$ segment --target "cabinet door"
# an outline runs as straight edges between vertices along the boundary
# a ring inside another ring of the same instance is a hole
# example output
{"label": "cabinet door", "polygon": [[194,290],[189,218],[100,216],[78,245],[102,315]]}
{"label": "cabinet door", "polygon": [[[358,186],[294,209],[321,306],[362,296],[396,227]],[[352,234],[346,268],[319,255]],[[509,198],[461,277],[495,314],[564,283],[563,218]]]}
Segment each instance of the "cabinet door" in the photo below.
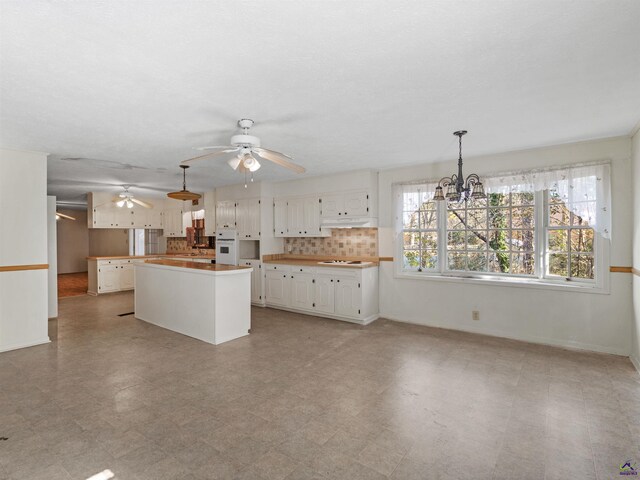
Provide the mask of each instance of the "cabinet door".
{"label": "cabinet door", "polygon": [[236,227],[236,206],[234,201],[217,201],[216,204],[216,230],[227,229],[232,229]]}
{"label": "cabinet door", "polygon": [[274,212],[274,237],[287,237],[287,201],[283,199],[275,199],[273,204]]}
{"label": "cabinet door", "polygon": [[266,273],[265,280],[266,281],[265,288],[266,303],[283,306],[289,306],[290,302],[289,276],[288,274],[276,271],[270,271]]}
{"label": "cabinet door", "polygon": [[312,197],[303,199],[303,235],[308,236],[314,236],[320,234],[320,201],[319,197]]}
{"label": "cabinet door", "polygon": [[303,236],[304,226],[304,199],[289,199],[287,203],[287,232],[289,237],[296,237]]}
{"label": "cabinet door", "polygon": [[250,238],[259,238],[261,235],[261,229],[260,225],[261,221],[261,199],[253,199],[249,201],[249,209],[248,214],[249,232]]}
{"label": "cabinet door", "polygon": [[133,214],[132,216],[133,228],[141,228],[139,229],[149,228],[149,210],[141,206],[136,206],[131,210]]}
{"label": "cabinet door", "polygon": [[369,195],[365,190],[360,192],[346,193],[344,195],[344,210],[343,215],[349,217],[365,217],[369,215],[368,201]]}
{"label": "cabinet door", "polygon": [[165,236],[172,237],[179,237],[184,236],[183,229],[183,214],[181,209],[172,208],[164,211],[164,232]]}
{"label": "cabinet door", "polygon": [[321,217],[325,218],[326,217],[330,218],[335,217],[342,216],[344,212],[344,198],[342,194],[332,194],[328,195],[323,195],[321,198]]}
{"label": "cabinet door", "polygon": [[119,266],[119,280],[120,282],[119,289],[122,290],[134,289],[134,264],[127,264]]}
{"label": "cabinet door", "polygon": [[204,195],[205,222],[205,236],[214,236],[216,228],[216,211],[215,196],[215,192],[205,192]]}
{"label": "cabinet door", "polygon": [[300,273],[302,274],[292,274],[290,277],[291,303],[291,307],[294,308],[309,310],[313,309],[313,276],[308,274]]}
{"label": "cabinet door", "polygon": [[98,271],[98,287],[99,293],[103,293],[116,291],[120,289],[120,283],[119,281],[120,273],[119,269],[117,265],[107,265],[105,266],[99,266]]}
{"label": "cabinet door", "polygon": [[260,199],[243,199],[237,201],[235,207],[235,221],[239,236],[240,239],[247,238],[259,238],[260,234]]}
{"label": "cabinet door", "polygon": [[148,208],[147,215],[148,228],[159,229],[163,229],[163,213],[161,209],[153,207],[155,208],[149,209]]}
{"label": "cabinet door", "polygon": [[134,217],[135,213],[133,208],[130,209],[126,207],[118,207],[114,208],[114,226],[121,228],[134,228]]}
{"label": "cabinet door", "polygon": [[108,203],[103,205],[98,206],[93,209],[93,228],[110,228],[119,227],[119,219],[117,216],[117,210],[121,210],[112,203]]}
{"label": "cabinet door", "polygon": [[314,309],[319,312],[326,313],[334,313],[335,307],[335,282],[333,278],[329,277],[316,277],[314,285]]}
{"label": "cabinet door", "polygon": [[361,306],[361,291],[358,281],[350,278],[335,278],[335,314],[351,317],[359,317]]}
{"label": "cabinet door", "polygon": [[246,262],[249,267],[250,265],[253,269],[251,276],[251,301],[257,303],[262,303],[262,272],[263,272],[260,260],[255,260]]}

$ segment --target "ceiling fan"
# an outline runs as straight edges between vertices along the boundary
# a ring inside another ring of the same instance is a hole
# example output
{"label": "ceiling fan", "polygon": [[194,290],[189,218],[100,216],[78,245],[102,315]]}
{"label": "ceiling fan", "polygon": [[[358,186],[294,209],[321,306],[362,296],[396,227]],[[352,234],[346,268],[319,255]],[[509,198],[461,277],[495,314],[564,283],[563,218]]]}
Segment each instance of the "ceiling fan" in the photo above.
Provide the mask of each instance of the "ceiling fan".
{"label": "ceiling fan", "polygon": [[250,128],[254,125],[254,121],[250,119],[242,119],[237,122],[238,127],[242,129],[242,133],[234,135],[231,137],[229,146],[217,146],[197,147],[196,150],[213,150],[213,152],[185,160],[181,164],[189,164],[193,162],[212,158],[223,155],[234,154],[232,158],[227,161],[228,165],[234,169],[246,174],[256,172],[261,166],[257,157],[269,161],[298,173],[304,173],[307,169],[292,162],[292,158],[282,153],[260,147],[261,143],[259,138],[249,134]]}
{"label": "ceiling fan", "polygon": [[113,198],[112,201],[117,207],[121,207],[133,208],[134,204],[140,205],[145,208],[153,208],[153,205],[149,203],[135,198],[129,191],[130,185],[123,185],[124,192]]}
{"label": "ceiling fan", "polygon": [[76,218],[56,211],[56,220],[65,219],[66,219],[74,221],[76,220]]}

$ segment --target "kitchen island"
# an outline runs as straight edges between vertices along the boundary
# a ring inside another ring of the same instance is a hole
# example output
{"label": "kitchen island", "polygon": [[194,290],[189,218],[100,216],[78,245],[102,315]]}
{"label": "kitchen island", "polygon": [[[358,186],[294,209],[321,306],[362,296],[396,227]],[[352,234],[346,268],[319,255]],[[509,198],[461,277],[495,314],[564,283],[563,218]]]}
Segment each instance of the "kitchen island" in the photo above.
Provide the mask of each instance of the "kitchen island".
{"label": "kitchen island", "polygon": [[197,263],[179,260],[166,260],[160,259],[147,261],[135,264],[135,317],[158,326],[216,345],[247,335],[251,326],[251,267]]}

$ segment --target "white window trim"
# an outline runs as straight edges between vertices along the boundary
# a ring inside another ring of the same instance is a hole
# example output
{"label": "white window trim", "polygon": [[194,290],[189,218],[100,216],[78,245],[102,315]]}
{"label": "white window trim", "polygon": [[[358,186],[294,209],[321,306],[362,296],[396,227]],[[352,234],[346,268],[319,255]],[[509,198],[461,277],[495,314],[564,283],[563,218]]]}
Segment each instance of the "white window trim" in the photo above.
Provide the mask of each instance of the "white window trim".
{"label": "white window trim", "polygon": [[442,241],[443,224],[446,220],[446,203],[441,201],[438,210],[438,239],[439,271],[424,270],[420,271],[403,270],[403,229],[394,232],[394,249],[396,253],[394,263],[394,278],[405,279],[503,286],[510,287],[568,291],[587,293],[610,294],[610,242],[602,237],[598,232],[594,232],[594,243],[595,269],[594,280],[584,280],[574,279],[568,280],[564,278],[546,275],[547,249],[547,217],[545,208],[547,207],[546,191],[536,191],[534,212],[536,223],[535,229],[536,253],[535,276],[521,275],[504,275],[486,272],[479,273],[466,271],[458,273],[446,270],[446,241]]}

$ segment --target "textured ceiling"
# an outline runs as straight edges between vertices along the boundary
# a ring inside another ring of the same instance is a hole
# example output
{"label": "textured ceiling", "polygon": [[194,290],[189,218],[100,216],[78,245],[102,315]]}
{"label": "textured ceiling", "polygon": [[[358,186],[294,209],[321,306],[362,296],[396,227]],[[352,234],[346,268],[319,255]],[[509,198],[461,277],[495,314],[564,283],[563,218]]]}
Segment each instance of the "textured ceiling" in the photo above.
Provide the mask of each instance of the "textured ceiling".
{"label": "textured ceiling", "polygon": [[[640,117],[640,2],[635,0],[403,1],[370,0],[364,1],[112,1],[52,2],[0,0],[0,144],[5,147],[51,152],[48,191],[63,200],[79,200],[85,192],[127,183],[169,191],[181,186],[178,162],[194,155],[193,146],[226,144],[238,117],[255,119],[254,132],[265,147],[289,153],[313,175],[370,167],[383,168],[456,158],[454,129],[468,129],[463,148],[467,156],[627,134]],[[212,160],[190,169],[188,183],[193,191],[242,181],[222,160]],[[289,179],[296,175],[265,162],[256,178],[263,180]]]}

